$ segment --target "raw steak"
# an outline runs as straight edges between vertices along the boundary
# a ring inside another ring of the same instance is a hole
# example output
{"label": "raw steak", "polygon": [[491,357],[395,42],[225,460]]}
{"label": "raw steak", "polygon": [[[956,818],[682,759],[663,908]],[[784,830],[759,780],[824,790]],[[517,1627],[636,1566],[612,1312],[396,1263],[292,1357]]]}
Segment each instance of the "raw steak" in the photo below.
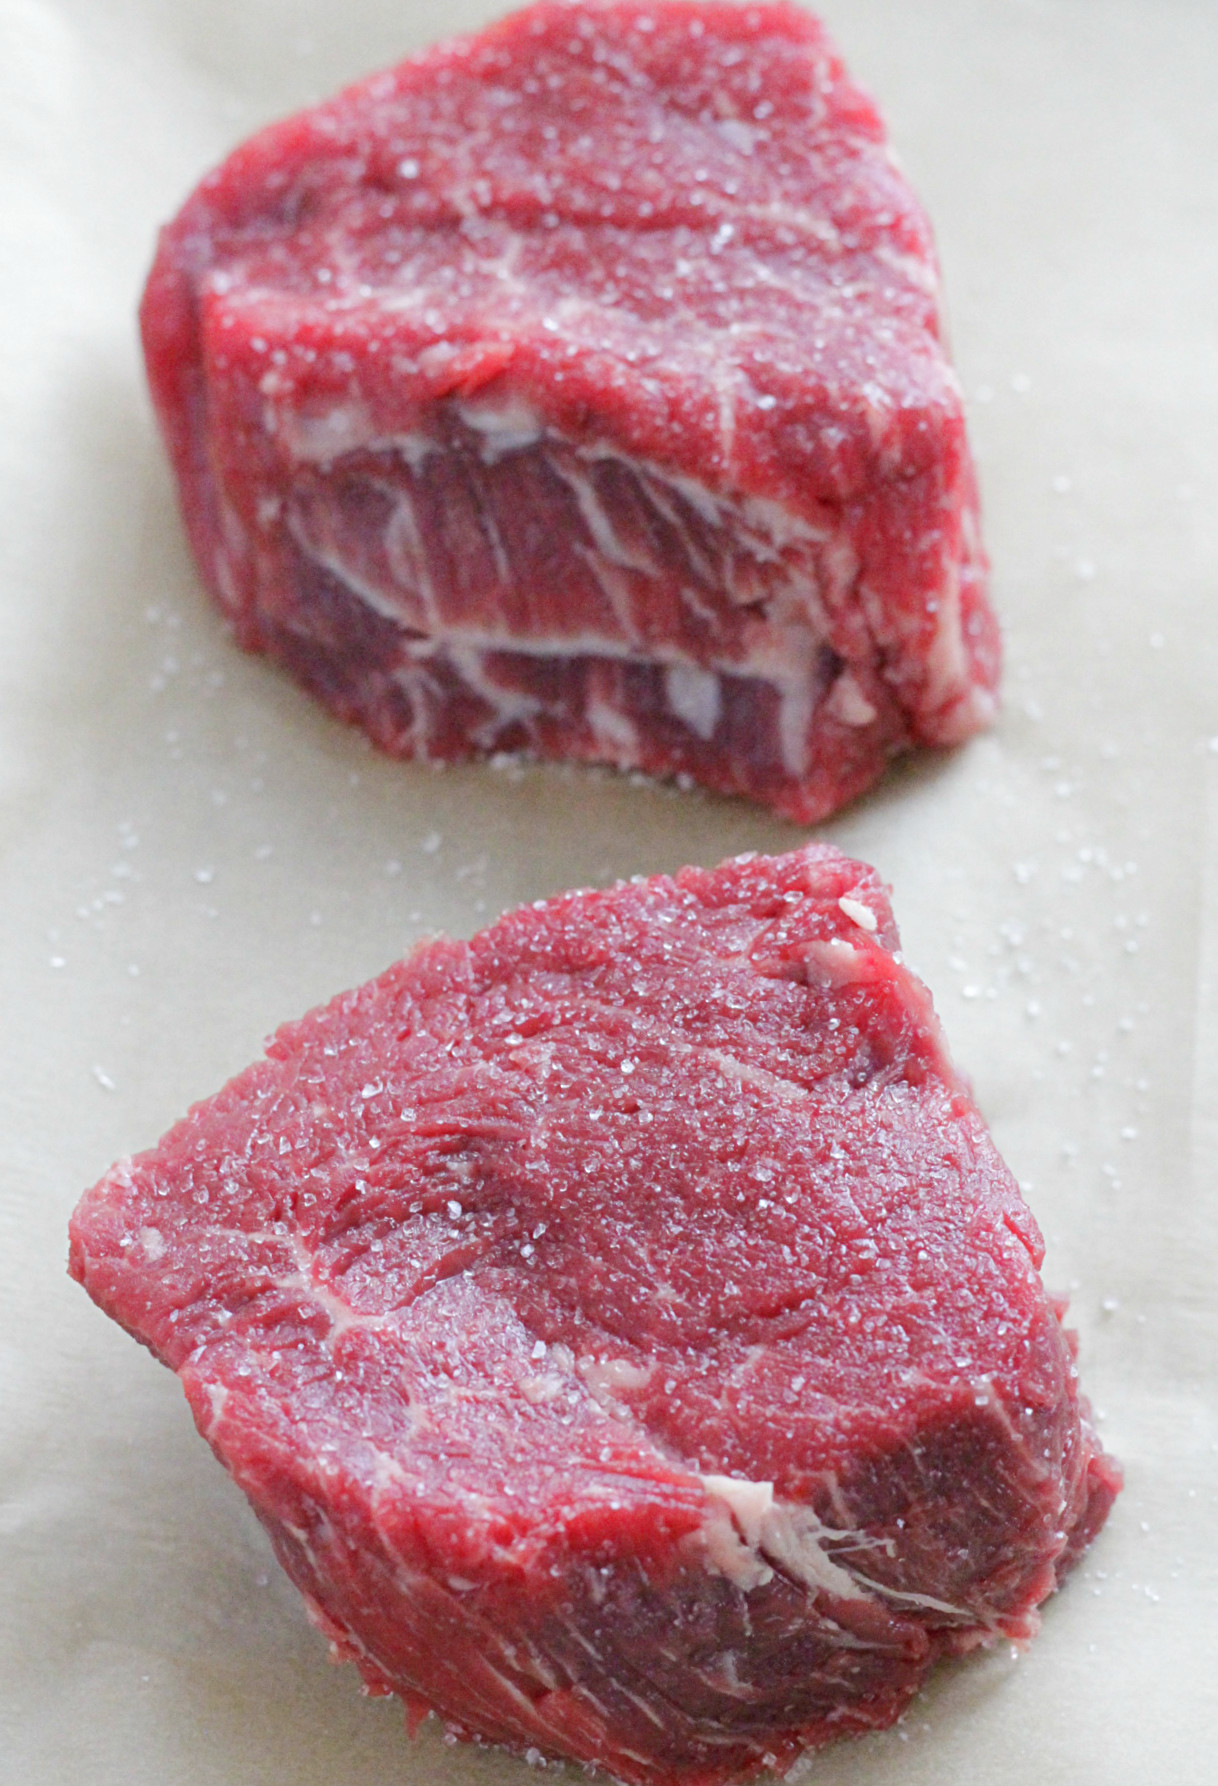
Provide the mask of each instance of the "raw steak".
{"label": "raw steak", "polygon": [[71,1270],[101,1306],[180,1374],[199,1428],[247,1494],[318,1622],[374,1689],[392,1689],[462,1734],[593,1763],[632,1783],[714,1782],[897,1717],[937,1656],[1036,1631],[1038,1605],[1103,1521],[1120,1480],[1090,1429],[1059,1313],[1041,1288],[1037,1229],[946,1054],[926,989],[902,966],[887,896],[871,871],[824,847],[566,896],[511,913],[468,943],[441,939],[274,1037],[265,1058],[85,1196],[72,1225]]}
{"label": "raw steak", "polygon": [[141,311],[152,390],[177,471],[187,525],[203,574],[246,647],[265,651],[390,752],[438,761],[503,750],[602,760],[749,795],[800,821],[815,821],[871,784],[901,748],[958,743],[991,716],[999,664],[959,390],[941,344],[934,251],[925,217],[892,161],[876,109],[850,82],[821,25],[792,6],[593,3],[537,5],[477,37],[440,46],[256,137],[207,178],[164,234]]}

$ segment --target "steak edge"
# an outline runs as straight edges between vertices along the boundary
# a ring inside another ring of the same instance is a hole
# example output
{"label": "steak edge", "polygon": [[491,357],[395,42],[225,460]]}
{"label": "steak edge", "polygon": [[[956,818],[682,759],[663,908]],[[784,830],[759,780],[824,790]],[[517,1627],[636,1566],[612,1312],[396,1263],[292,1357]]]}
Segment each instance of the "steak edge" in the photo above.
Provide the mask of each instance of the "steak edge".
{"label": "steak edge", "polygon": [[999,661],[960,393],[941,341],[936,260],[927,219],[893,162],[877,110],[850,80],[822,25],[796,7],[559,0],[423,53],[255,136],[205,179],[163,235],[140,312],[149,377],[199,568],[245,647],[266,652],[388,752],[438,762],[503,751],[602,761],[749,796],[801,822],[814,822],[871,785],[897,751],[958,743],[992,717]]}
{"label": "steak edge", "polygon": [[903,966],[887,894],[872,871],[823,845],[556,898],[512,912],[469,942],[432,939],[373,981],[277,1032],[263,1058],[83,1197],[71,1224],[70,1271],[97,1303],[179,1375],[200,1431],[247,1496],[319,1626],[374,1690],[400,1693],[413,1721],[434,1710],[457,1735],[587,1762],[637,1786],[713,1785],[897,1718],[938,1657],[1036,1632],[1038,1607],[1102,1524],[1121,1482],[1079,1399],[1071,1339],[1040,1282],[1041,1237],[948,1055],[925,987]]}

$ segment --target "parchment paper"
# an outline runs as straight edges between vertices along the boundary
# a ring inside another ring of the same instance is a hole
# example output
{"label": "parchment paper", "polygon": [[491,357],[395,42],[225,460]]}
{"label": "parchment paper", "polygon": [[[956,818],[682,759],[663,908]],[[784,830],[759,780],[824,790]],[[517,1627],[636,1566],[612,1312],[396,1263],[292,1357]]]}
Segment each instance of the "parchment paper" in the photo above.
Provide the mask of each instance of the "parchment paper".
{"label": "parchment paper", "polygon": [[[255,1056],[272,1026],[379,969],[425,929],[470,932],[503,906],[582,883],[795,843],[800,834],[744,806],[580,770],[430,772],[378,759],[266,665],[239,656],[199,590],[181,535],[136,356],[133,312],[155,233],[203,171],[253,127],[431,39],[490,15],[480,0],[0,0],[0,402],[0,786],[3,802],[0,1135],[0,1774],[6,1786],[517,1786],[522,1763],[444,1744],[432,1725],[411,1745],[396,1703],[362,1700],[351,1669],[334,1669],[242,1500],[195,1434],[177,1384],[64,1278],[65,1222],[79,1190]],[[879,793],[823,829],[892,880],[909,956],[932,986],[955,1050],[1049,1237],[1048,1283],[1071,1292],[1085,1378],[1129,1482],[1108,1529],[1022,1659],[1002,1650],[943,1671],[898,1730],[824,1755],[810,1773],[825,1785],[1211,1782],[1218,1725],[1218,1233],[1213,1162],[1218,1141],[1218,703],[1214,620],[1218,475],[1218,10],[1211,0],[828,0],[825,9],[855,71],[881,98],[899,150],[939,229],[958,365],[969,398],[1008,654],[1005,712],[995,732],[953,757],[898,770]]]}

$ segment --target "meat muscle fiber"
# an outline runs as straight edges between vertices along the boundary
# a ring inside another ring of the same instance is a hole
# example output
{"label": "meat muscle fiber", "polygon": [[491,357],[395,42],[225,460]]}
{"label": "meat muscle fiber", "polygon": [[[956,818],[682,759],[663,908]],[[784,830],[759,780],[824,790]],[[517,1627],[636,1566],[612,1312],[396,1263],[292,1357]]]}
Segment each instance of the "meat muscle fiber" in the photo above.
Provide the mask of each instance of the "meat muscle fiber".
{"label": "meat muscle fiber", "polygon": [[891,157],[876,108],[850,81],[821,24],[791,5],[550,2],[426,52],[254,137],[205,180],[164,233],[141,310],[148,370],[198,564],[244,646],[267,653],[388,751],[436,762],[505,751],[599,760],[750,796],[799,821],[814,822],[871,784],[900,749],[958,743],[991,717],[999,667],[960,392],[942,345],[930,226]]}
{"label": "meat muscle fiber", "polygon": [[1036,1226],[949,1059],[926,990],[901,963],[889,903],[873,872],[824,846],[561,897],[512,912],[468,943],[440,939],[275,1036],[264,1058],[85,1196],[72,1222],[71,1271],[97,1302],[179,1374],[200,1431],[247,1494],[317,1622],[373,1689],[391,1689],[465,1736],[591,1763],[628,1782],[708,1785],[896,1718],[937,1657],[1036,1631],[1038,1606],[1103,1522],[1120,1482],[1079,1401],[1071,1345],[1037,1275],[1042,1249]]}

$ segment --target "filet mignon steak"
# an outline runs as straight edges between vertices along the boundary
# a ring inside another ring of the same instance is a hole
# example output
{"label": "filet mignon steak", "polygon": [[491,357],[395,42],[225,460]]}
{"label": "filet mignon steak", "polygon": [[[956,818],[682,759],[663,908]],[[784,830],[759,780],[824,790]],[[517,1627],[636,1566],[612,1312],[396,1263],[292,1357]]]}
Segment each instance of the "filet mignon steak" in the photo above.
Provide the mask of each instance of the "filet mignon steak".
{"label": "filet mignon steak", "polygon": [[461,1734],[592,1763],[637,1784],[713,1783],[896,1717],[939,1655],[1035,1632],[1038,1606],[1101,1524],[1120,1482],[1079,1401],[1070,1343],[1038,1276],[1037,1228],[947,1055],[927,991],[902,964],[888,899],[873,872],[824,846],[566,896],[510,913],[470,942],[432,940],[372,982],[277,1033],[263,1059],[84,1197],[72,1224],[71,1271],[98,1303],[180,1375],[199,1429],[248,1496],[318,1622],[374,1689],[391,1689]]}
{"label": "filet mignon steak", "polygon": [[141,312],[149,375],[199,566],[245,646],[267,652],[390,752],[437,761],[508,750],[600,760],[751,796],[800,821],[816,821],[872,783],[899,749],[958,743],[992,715],[998,662],[960,393],[941,343],[936,262],[926,217],[893,162],[876,108],[850,81],[822,26],[795,6],[546,1],[474,37],[442,45],[257,135],[204,181],[163,235]]}

